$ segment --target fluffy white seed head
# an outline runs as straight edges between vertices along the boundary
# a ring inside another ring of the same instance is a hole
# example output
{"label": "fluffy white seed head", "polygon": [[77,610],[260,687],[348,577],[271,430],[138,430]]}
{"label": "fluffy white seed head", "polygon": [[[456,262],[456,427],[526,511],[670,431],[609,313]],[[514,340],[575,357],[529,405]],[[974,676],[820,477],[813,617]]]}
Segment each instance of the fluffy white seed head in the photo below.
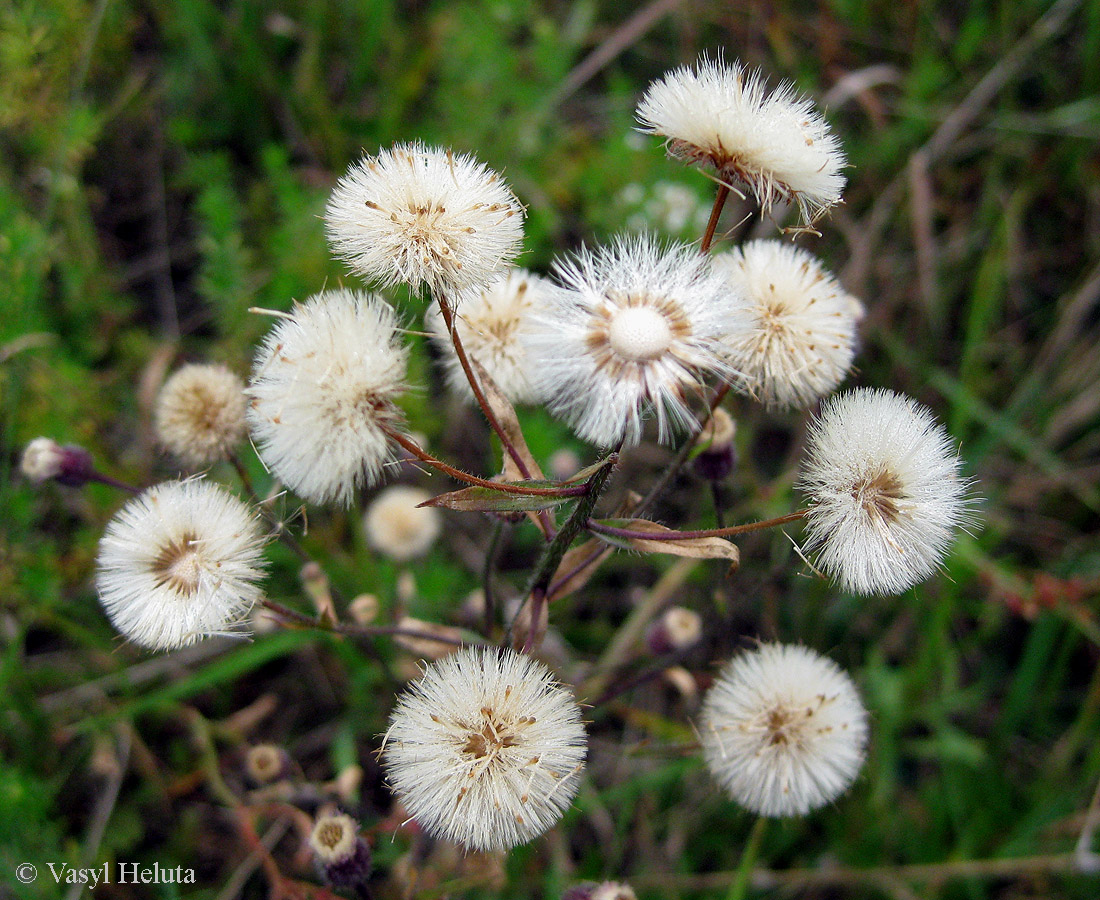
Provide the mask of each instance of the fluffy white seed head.
{"label": "fluffy white seed head", "polygon": [[355,163],[335,187],[325,213],[326,229],[333,252],[363,277],[384,286],[406,283],[416,288],[424,283],[434,290],[459,290],[485,283],[517,255],[522,241],[523,207],[499,175],[471,157],[415,143],[401,144]]}
{"label": "fluffy white seed head", "polygon": [[375,484],[391,453],[383,427],[392,427],[401,419],[393,401],[402,389],[408,351],[399,340],[393,311],[380,297],[347,290],[333,290],[313,296],[270,331],[257,354],[249,394],[248,421],[261,458],[272,473],[303,498],[320,504],[332,501],[349,506],[361,486]]}
{"label": "fluffy white seed head", "polygon": [[214,634],[223,634],[235,630],[262,595],[258,583],[262,577],[262,552],[265,540],[256,516],[242,501],[214,484],[201,479],[160,483],[131,500],[111,519],[99,544],[95,582],[100,601],[115,628],[128,639],[150,649],[175,649]]}
{"label": "fluffy white seed head", "polygon": [[[467,356],[481,364],[507,398],[515,404],[536,404],[541,399],[534,387],[534,375],[525,342],[534,327],[533,314],[544,306],[546,294],[553,288],[548,281],[524,270],[514,269],[483,288],[473,289],[457,297],[456,327]],[[469,402],[473,401],[473,393],[455,352],[453,342],[437,306],[433,305],[426,320],[443,356],[449,387]]]}
{"label": "fluffy white seed head", "polygon": [[156,436],[161,445],[187,465],[200,468],[227,458],[243,439],[247,430],[245,415],[246,401],[243,381],[223,365],[191,364],[178,369],[164,384],[157,397],[154,420]]}
{"label": "fluffy white seed head", "polygon": [[752,190],[765,212],[778,200],[791,200],[797,204],[807,225],[840,200],[845,181],[841,171],[847,163],[839,143],[809,99],[798,95],[792,85],[784,84],[769,93],[761,73],[746,71],[739,62],[729,64],[703,56],[694,67],[686,66],[670,72],[650,86],[636,110],[643,131],[664,136],[669,154],[691,163],[709,163],[723,182],[741,181]]}
{"label": "fluffy white seed head", "polygon": [[835,663],[805,647],[766,643],[754,651],[740,654],[725,666],[704,699],[700,728],[705,762],[715,778],[739,804],[765,817],[801,816],[832,801],[849,787],[863,764],[867,734],[867,715],[852,680]]}
{"label": "fluffy white seed head", "polygon": [[733,335],[728,343],[732,363],[744,376],[743,386],[771,408],[806,408],[837,387],[849,370],[855,350],[861,303],[846,292],[814,255],[785,241],[759,240],[714,257],[713,263],[748,300],[752,326]]}
{"label": "fluffy white seed head", "polygon": [[559,819],[577,791],[586,753],[586,739],[578,704],[539,661],[512,651],[485,647],[464,649],[429,665],[422,678],[398,699],[384,743],[383,762],[390,783],[408,812],[429,833],[472,849],[498,851],[524,843],[545,832]]}
{"label": "fluffy white seed head", "polygon": [[972,523],[966,481],[960,477],[960,461],[953,440],[929,410],[909,398],[884,389],[857,389],[829,398],[811,427],[799,485],[809,498],[808,549],[816,554],[815,563],[848,590],[860,594],[898,593],[928,578],[941,564],[958,528]]}
{"label": "fluffy white seed head", "polygon": [[731,377],[735,374],[723,345],[745,323],[743,297],[694,249],[683,245],[663,246],[648,236],[622,239],[596,251],[582,250],[577,256],[556,265],[556,274],[563,286],[548,294],[546,309],[535,317],[537,328],[526,341],[536,372],[536,385],[553,413],[565,419],[583,439],[608,447],[623,439],[628,445],[640,441],[645,414],[655,415],[661,440],[668,440],[675,429],[687,427],[694,421],[687,396],[699,393],[705,376]]}
{"label": "fluffy white seed head", "polygon": [[435,508],[417,506],[431,498],[431,494],[419,488],[402,485],[396,485],[382,490],[371,503],[364,517],[365,532],[370,545],[380,552],[399,561],[406,561],[425,554],[439,535],[442,523],[439,511]]}

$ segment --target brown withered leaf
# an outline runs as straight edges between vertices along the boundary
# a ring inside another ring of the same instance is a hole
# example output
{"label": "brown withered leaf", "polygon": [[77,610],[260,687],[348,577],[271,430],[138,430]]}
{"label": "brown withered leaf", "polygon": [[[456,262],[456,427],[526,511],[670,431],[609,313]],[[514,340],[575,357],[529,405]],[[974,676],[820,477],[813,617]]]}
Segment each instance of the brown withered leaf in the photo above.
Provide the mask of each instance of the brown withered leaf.
{"label": "brown withered leaf", "polygon": [[547,601],[552,602],[573,593],[583,587],[595,573],[604,559],[612,553],[612,548],[606,544],[595,539],[591,539],[567,551],[563,556],[551,580],[547,595]]}
{"label": "brown withered leaf", "polygon": [[503,456],[505,481],[516,482],[528,479],[541,481],[545,478],[539,465],[529,450],[513,405],[504,395],[488,373],[475,359],[470,358],[470,362],[489,405],[509,440],[528,469],[528,475],[523,474],[509,452],[505,449]]}
{"label": "brown withered leaf", "polygon": [[[595,537],[616,547],[650,553],[661,553],[691,558],[724,559],[731,561],[731,568],[739,565],[739,551],[736,545],[726,539],[717,537],[705,537],[666,539],[648,539],[641,537],[624,537],[593,532]],[[673,530],[652,521],[643,519],[609,519],[597,520],[599,524],[614,528],[649,534],[671,534]]]}

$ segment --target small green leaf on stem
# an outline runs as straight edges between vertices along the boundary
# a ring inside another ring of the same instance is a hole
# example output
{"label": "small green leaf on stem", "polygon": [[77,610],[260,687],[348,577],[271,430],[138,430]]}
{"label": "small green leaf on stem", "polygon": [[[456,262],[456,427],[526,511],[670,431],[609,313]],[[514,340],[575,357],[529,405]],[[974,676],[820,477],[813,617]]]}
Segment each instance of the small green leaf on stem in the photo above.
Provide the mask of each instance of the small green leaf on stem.
{"label": "small green leaf on stem", "polygon": [[[574,498],[570,496],[536,495],[537,496],[502,492],[488,487],[472,486],[463,489],[438,495],[418,505],[425,507],[439,507],[462,511],[503,512],[523,512],[550,509]],[[522,481],[514,483],[520,486],[538,488],[550,488],[555,487],[554,483],[547,481]]]}

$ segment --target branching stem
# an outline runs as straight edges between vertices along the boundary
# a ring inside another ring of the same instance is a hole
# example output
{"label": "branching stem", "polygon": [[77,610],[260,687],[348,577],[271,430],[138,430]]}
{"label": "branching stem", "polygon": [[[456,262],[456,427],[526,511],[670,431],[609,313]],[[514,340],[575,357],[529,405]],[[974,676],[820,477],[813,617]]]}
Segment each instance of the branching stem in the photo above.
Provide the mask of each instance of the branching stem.
{"label": "branching stem", "polygon": [[713,537],[727,537],[779,526],[802,519],[809,513],[807,509],[798,511],[771,519],[722,528],[686,531],[651,532],[620,528],[606,525],[594,520],[589,520],[587,524],[588,529],[596,533],[628,540],[644,540],[671,541],[697,539]]}
{"label": "branching stem", "polygon": [[502,492],[528,496],[571,497],[584,495],[587,490],[586,484],[557,487],[528,487],[489,480],[462,471],[434,457],[406,436],[384,424],[382,427],[388,437],[422,462],[458,480],[471,485],[485,487]]}

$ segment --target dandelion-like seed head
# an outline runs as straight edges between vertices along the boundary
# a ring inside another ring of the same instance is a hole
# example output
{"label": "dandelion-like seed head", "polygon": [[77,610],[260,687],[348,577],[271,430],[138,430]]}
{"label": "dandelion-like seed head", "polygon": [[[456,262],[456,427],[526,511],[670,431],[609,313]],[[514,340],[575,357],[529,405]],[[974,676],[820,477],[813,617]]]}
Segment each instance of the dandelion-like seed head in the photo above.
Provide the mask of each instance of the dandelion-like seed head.
{"label": "dandelion-like seed head", "polygon": [[769,93],[761,73],[746,71],[739,62],[729,64],[703,56],[694,67],[686,66],[670,72],[649,87],[638,107],[637,116],[644,131],[665,137],[668,154],[691,163],[709,163],[723,182],[741,181],[750,188],[765,211],[779,200],[791,200],[797,204],[807,225],[840,200],[845,181],[841,171],[847,163],[839,143],[809,99],[799,96],[789,83]]}
{"label": "dandelion-like seed head", "polygon": [[700,730],[705,761],[712,774],[739,804],[765,817],[801,816],[832,801],[849,787],[863,764],[867,733],[867,716],[852,680],[836,664],[806,647],[766,643],[752,652],[742,653],[725,666],[704,699]]}
{"label": "dandelion-like seed head", "polygon": [[368,508],[364,518],[364,526],[369,543],[377,550],[399,561],[405,561],[422,555],[428,551],[440,533],[442,523],[439,511],[435,508],[418,506],[431,498],[431,494],[419,488],[401,485],[396,485],[382,490]]}
{"label": "dandelion-like seed head", "polygon": [[190,364],[181,368],[166,381],[158,395],[155,412],[155,431],[160,444],[187,465],[199,468],[226,459],[244,438],[247,428],[245,416],[246,402],[243,383],[239,377],[222,365]]}
{"label": "dandelion-like seed head", "polygon": [[335,187],[325,213],[326,230],[334,253],[364,277],[383,286],[405,283],[415,287],[425,284],[434,290],[459,290],[483,284],[515,258],[522,241],[523,208],[500,176],[472,157],[414,143],[401,144],[355,163]]}
{"label": "dandelion-like seed head", "polygon": [[385,432],[402,418],[393,401],[402,390],[408,352],[397,336],[394,312],[380,297],[347,290],[332,290],[313,296],[274,327],[257,353],[249,394],[248,421],[260,455],[269,470],[295,492],[312,502],[350,504],[359,488],[376,483],[391,453]]}
{"label": "dandelion-like seed head", "polygon": [[339,863],[348,860],[354,853],[359,836],[358,831],[358,824],[350,815],[340,813],[319,816],[316,820],[309,839],[310,846],[319,859],[324,863]]}
{"label": "dandelion-like seed head", "polygon": [[754,241],[714,258],[713,264],[747,297],[752,326],[733,335],[728,344],[732,363],[745,377],[744,385],[770,408],[806,408],[837,387],[848,372],[855,350],[861,303],[846,292],[815,256],[789,243],[772,240]]}
{"label": "dandelion-like seed head", "polygon": [[[534,386],[533,364],[524,343],[534,327],[534,314],[544,306],[546,293],[553,289],[548,281],[524,270],[513,269],[483,288],[476,288],[457,296],[456,329],[467,355],[483,366],[500,390],[514,404],[534,404],[541,400]],[[473,392],[455,352],[454,345],[438,307],[433,305],[427,317],[427,322],[442,353],[449,387],[469,402],[473,402]]]}
{"label": "dandelion-like seed head", "polygon": [[558,820],[575,795],[586,753],[586,740],[578,704],[541,663],[511,650],[467,647],[428,666],[423,677],[398,699],[384,743],[383,762],[391,785],[412,817],[431,834],[477,850],[500,851],[524,843],[543,833]]}
{"label": "dandelion-like seed head", "polygon": [[263,594],[257,583],[262,577],[262,551],[265,541],[256,517],[244,503],[221,488],[201,479],[158,484],[130,501],[107,525],[97,556],[96,588],[104,609],[118,631],[132,641],[150,649],[175,649],[207,636],[233,631]]}
{"label": "dandelion-like seed head", "polygon": [[250,779],[258,784],[266,784],[287,776],[290,771],[290,759],[282,748],[272,744],[259,744],[249,748],[245,757],[245,770]]}
{"label": "dandelion-like seed head", "polygon": [[366,842],[359,834],[359,825],[350,815],[336,812],[324,812],[317,817],[309,838],[309,844],[319,868],[327,882],[337,888],[354,890],[365,886],[370,873],[371,863],[371,852]]}
{"label": "dandelion-like seed head", "polygon": [[683,245],[664,247],[648,236],[622,239],[595,252],[584,250],[572,259],[558,264],[555,271],[563,286],[549,294],[546,309],[536,317],[538,328],[527,341],[537,372],[536,384],[554,414],[563,417],[583,439],[608,447],[623,438],[628,444],[640,441],[644,415],[654,413],[662,441],[694,421],[687,400],[690,393],[698,394],[705,376],[731,377],[734,373],[722,343],[742,325],[743,299],[697,252]]}
{"label": "dandelion-like seed head", "polygon": [[960,462],[954,442],[930,411],[909,398],[884,389],[856,389],[828,399],[811,427],[799,485],[809,499],[808,550],[816,552],[815,563],[848,590],[861,594],[899,593],[931,576],[941,564],[958,528],[972,524],[968,484],[960,475]]}

